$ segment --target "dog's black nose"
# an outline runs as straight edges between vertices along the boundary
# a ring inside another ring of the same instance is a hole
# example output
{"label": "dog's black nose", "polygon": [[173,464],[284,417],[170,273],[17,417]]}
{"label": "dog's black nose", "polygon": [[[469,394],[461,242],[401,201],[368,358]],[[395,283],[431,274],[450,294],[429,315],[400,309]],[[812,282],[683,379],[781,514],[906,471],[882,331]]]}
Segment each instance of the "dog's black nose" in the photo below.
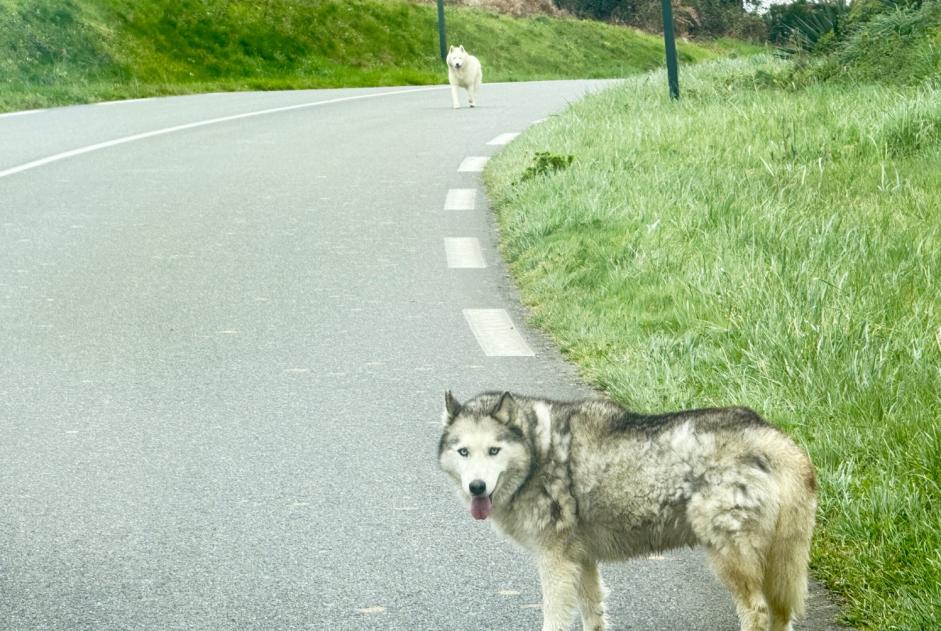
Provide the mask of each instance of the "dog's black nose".
{"label": "dog's black nose", "polygon": [[486,484],[481,480],[474,480],[469,484],[469,488],[470,492],[473,496],[481,496],[485,494],[486,488]]}

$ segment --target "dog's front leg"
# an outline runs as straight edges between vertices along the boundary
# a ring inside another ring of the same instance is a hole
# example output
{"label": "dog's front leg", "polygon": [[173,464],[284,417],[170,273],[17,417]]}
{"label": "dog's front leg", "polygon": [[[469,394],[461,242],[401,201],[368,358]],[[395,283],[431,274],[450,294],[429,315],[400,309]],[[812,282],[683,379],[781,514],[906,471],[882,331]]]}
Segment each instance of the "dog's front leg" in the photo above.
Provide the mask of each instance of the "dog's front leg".
{"label": "dog's front leg", "polygon": [[543,631],[567,631],[570,627],[574,612],[578,603],[577,588],[579,582],[580,568],[579,564],[561,553],[549,552],[539,560],[539,566],[543,595],[543,614],[544,618]]}
{"label": "dog's front leg", "polygon": [[459,109],[460,105],[457,85],[455,83],[451,83],[451,90],[453,109]]}
{"label": "dog's front leg", "polygon": [[577,591],[583,626],[583,631],[605,631],[607,623],[604,604],[604,587],[601,579],[597,562],[593,561],[583,561],[580,566],[580,573]]}

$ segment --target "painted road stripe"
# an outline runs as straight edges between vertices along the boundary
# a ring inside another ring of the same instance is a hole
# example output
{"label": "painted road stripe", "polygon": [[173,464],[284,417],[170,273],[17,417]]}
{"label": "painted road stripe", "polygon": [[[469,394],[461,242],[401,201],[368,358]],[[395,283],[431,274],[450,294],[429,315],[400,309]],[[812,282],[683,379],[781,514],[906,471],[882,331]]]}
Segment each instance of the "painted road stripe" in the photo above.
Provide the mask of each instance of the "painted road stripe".
{"label": "painted road stripe", "polygon": [[420,88],[406,89],[331,99],[262,110],[190,123],[133,135],[74,149],[0,171],[0,178],[5,177],[62,160],[119,145],[158,136],[220,123],[300,109],[351,101],[403,94],[445,89],[446,85]]}
{"label": "painted road stripe", "polygon": [[487,156],[472,156],[464,159],[457,170],[460,172],[482,172],[489,159]]}
{"label": "painted road stripe", "polygon": [[153,99],[150,97],[146,97],[144,98],[128,99],[120,100],[106,101],[94,103],[94,105],[101,106],[107,106],[119,104],[132,103],[146,101]]}
{"label": "painted road stripe", "polygon": [[4,113],[0,114],[0,118],[20,116],[24,115],[35,114],[44,111],[43,109],[35,109],[33,110],[29,110],[19,111]]}
{"label": "painted road stripe", "polygon": [[486,266],[481,250],[478,238],[457,237],[452,238],[445,238],[444,241],[448,267],[451,268],[474,269],[485,268]]}
{"label": "painted road stripe", "polygon": [[476,189],[449,189],[445,201],[444,210],[474,210],[476,205]]}
{"label": "painted road stripe", "polygon": [[506,145],[514,139],[520,134],[518,133],[505,133],[497,136],[487,143],[489,145]]}
{"label": "painted road stripe", "polygon": [[519,333],[506,311],[502,309],[464,309],[463,314],[485,355],[490,356],[534,356],[534,353]]}

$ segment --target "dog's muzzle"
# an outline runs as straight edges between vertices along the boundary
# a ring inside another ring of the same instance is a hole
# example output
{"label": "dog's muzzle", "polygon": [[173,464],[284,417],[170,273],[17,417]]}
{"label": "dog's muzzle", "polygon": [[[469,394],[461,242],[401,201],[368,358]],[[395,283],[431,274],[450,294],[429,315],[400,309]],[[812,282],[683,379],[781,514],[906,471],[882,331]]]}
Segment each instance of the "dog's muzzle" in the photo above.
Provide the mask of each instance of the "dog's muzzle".
{"label": "dog's muzzle", "polygon": [[469,483],[468,488],[472,496],[470,508],[472,516],[478,520],[483,520],[488,517],[492,509],[492,492],[487,494],[486,483],[481,480],[475,480]]}

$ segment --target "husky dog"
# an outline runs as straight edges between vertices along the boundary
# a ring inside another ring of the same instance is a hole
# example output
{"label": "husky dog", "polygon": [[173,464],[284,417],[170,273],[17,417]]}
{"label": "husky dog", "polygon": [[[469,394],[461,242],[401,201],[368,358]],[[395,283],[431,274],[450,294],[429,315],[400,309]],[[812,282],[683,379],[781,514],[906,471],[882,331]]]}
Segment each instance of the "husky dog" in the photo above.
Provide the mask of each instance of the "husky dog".
{"label": "husky dog", "polygon": [[458,95],[458,87],[466,88],[469,108],[475,107],[476,94],[480,87],[482,80],[482,70],[479,60],[474,56],[467,53],[462,45],[456,47],[451,45],[447,56],[448,78],[451,89],[453,108],[457,110],[460,106]]}
{"label": "husky dog", "polygon": [[742,631],[790,631],[792,618],[803,613],[807,584],[807,565],[816,508],[816,483],[813,465],[802,448],[746,407],[706,409],[640,416],[604,399],[562,402],[488,391],[462,404],[448,392],[445,397],[444,427],[439,446],[439,466],[454,479],[475,520],[491,519],[496,527],[536,556],[543,590],[544,631],[568,630],[576,607],[580,610],[584,630],[603,631],[607,625],[598,563],[699,544],[705,548],[718,577],[731,592],[736,605]]}

